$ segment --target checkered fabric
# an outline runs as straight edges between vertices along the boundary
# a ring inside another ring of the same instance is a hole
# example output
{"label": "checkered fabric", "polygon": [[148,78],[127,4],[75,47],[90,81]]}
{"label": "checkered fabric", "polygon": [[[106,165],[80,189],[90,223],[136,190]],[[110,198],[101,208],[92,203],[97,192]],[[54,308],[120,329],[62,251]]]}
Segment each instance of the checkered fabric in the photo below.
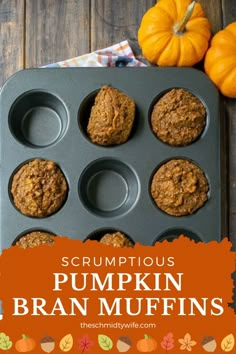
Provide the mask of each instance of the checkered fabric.
{"label": "checkered fabric", "polygon": [[123,66],[132,67],[139,67],[146,66],[145,64],[135,58],[134,54],[127,40],[121,42],[100,50],[80,56],[69,59],[55,63],[43,66],[43,68],[51,68],[64,67],[62,68],[71,67],[125,67]]}

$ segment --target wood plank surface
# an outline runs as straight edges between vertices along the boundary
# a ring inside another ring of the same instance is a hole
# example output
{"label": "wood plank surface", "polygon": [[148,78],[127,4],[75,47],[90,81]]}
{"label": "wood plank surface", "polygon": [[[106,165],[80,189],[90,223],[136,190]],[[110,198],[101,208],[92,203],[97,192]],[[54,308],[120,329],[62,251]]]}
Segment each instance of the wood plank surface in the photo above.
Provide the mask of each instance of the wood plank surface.
{"label": "wood plank surface", "polygon": [[[229,187],[229,232],[230,238],[233,244],[233,249],[236,250],[236,99],[225,99],[225,110],[226,118],[228,122],[228,140],[229,162],[229,181],[228,179]],[[227,26],[229,23],[236,21],[236,0],[222,0],[223,16],[223,26]]]}
{"label": "wood plank surface", "polygon": [[211,30],[212,34],[216,33],[217,31],[221,29],[222,25],[222,0],[198,0],[198,1],[203,7],[205,11],[206,15],[209,20],[211,24]]}
{"label": "wood plank surface", "polygon": [[[228,149],[228,119],[225,115],[225,108],[224,99],[221,95],[220,99],[221,121],[221,186],[222,208],[221,216],[222,230],[222,236],[229,236],[229,211],[230,207],[229,202],[229,191],[228,180],[229,176],[228,165],[228,156],[229,158]],[[204,0],[199,0],[205,11],[206,15],[209,20],[211,24],[211,28],[212,36],[218,31],[222,28],[223,23],[222,2],[221,0],[210,1]],[[203,70],[203,64],[202,67]]]}
{"label": "wood plank surface", "polygon": [[25,61],[26,67],[36,67],[73,57],[89,52],[90,48],[90,1],[64,0],[26,0],[26,22]]}
{"label": "wood plank surface", "polygon": [[235,251],[236,249],[236,100],[228,99],[226,101],[226,118],[228,121],[228,131],[231,133],[228,135],[229,167],[229,211],[230,215],[229,216],[229,235],[234,246]]}
{"label": "wood plank surface", "polygon": [[234,0],[222,0],[223,21],[223,25],[225,26],[232,22],[236,21],[236,1]]}
{"label": "wood plank surface", "polygon": [[114,1],[104,0],[91,0],[91,51],[105,47],[126,39],[135,40],[137,39],[137,31],[143,14],[152,6],[157,2],[154,0],[132,1],[118,0]]}
{"label": "wood plank surface", "polygon": [[8,78],[14,73],[24,67],[24,0],[1,0],[0,5],[0,88],[7,78]]}

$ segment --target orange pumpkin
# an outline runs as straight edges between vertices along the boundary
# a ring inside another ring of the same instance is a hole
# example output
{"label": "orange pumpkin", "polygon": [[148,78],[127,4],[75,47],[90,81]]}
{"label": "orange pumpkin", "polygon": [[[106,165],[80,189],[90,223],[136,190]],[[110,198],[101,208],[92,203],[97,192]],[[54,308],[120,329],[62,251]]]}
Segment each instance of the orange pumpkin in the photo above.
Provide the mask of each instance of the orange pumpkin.
{"label": "orange pumpkin", "polygon": [[143,339],[138,340],[137,345],[137,349],[139,352],[143,352],[145,353],[155,351],[157,348],[157,343],[155,339],[150,337],[151,336],[145,335]]}
{"label": "orange pumpkin", "polygon": [[228,96],[226,97],[236,98],[236,32],[236,22],[233,22],[224,29],[218,32],[213,38],[211,42],[211,45],[206,55],[204,64],[206,72],[211,79],[219,89],[223,95]]}
{"label": "orange pumpkin", "polygon": [[138,40],[144,56],[147,60],[160,66],[192,66],[201,60],[207,50],[210,37],[210,24],[204,13],[203,9],[199,3],[189,0],[159,0],[157,4],[146,12],[143,17],[138,32]]}
{"label": "orange pumpkin", "polygon": [[27,336],[23,334],[22,337],[22,339],[19,339],[15,344],[15,349],[19,352],[29,352],[35,349],[36,345],[36,343],[34,339],[30,338]]}

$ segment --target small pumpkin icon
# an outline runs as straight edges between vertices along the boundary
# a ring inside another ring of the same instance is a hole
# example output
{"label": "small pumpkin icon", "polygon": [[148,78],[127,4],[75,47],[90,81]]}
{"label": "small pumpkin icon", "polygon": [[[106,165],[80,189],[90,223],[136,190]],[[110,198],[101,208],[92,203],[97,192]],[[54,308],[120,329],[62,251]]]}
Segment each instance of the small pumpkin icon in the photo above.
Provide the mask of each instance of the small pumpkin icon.
{"label": "small pumpkin icon", "polygon": [[21,339],[17,340],[15,344],[15,349],[19,352],[26,353],[24,352],[29,352],[35,349],[36,345],[36,343],[34,339],[29,337],[24,334],[23,334]]}
{"label": "small pumpkin icon", "polygon": [[138,340],[137,345],[137,350],[140,352],[146,353],[154,351],[157,349],[157,341],[153,338],[145,334],[143,339]]}

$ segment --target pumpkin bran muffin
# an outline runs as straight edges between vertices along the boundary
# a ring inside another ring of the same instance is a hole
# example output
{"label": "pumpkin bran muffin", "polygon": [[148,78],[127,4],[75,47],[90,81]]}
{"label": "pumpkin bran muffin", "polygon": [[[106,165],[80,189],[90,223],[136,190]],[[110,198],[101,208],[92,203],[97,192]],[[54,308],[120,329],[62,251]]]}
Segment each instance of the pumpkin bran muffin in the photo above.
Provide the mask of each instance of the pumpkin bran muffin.
{"label": "pumpkin bran muffin", "polygon": [[24,235],[16,242],[16,246],[18,246],[25,249],[27,248],[31,248],[36,247],[40,245],[51,245],[55,242],[54,241],[55,236],[52,234],[47,232],[41,231],[33,231]]}
{"label": "pumpkin bran muffin", "polygon": [[113,245],[113,247],[118,248],[130,247],[134,247],[134,245],[132,241],[122,233],[120,232],[116,232],[112,233],[108,233],[101,237],[100,242],[101,243],[108,245]]}
{"label": "pumpkin bran muffin", "polygon": [[93,106],[91,112],[87,128],[88,135],[92,142],[103,146],[116,145],[126,142],[131,132],[135,116],[135,104],[134,100],[125,94],[112,87],[107,86],[103,86],[97,95]]}
{"label": "pumpkin bran muffin", "polygon": [[161,141],[170,145],[177,146],[182,146],[190,144],[198,138],[204,129],[206,122],[206,112],[205,108],[198,98],[189,92],[183,89],[172,89],[159,99],[155,105],[151,117],[151,122],[152,130]]}
{"label": "pumpkin bran muffin", "polygon": [[206,177],[200,168],[193,163],[189,161],[181,159],[176,160],[171,160],[161,166],[153,176],[151,184],[151,194],[157,206],[169,215],[178,216],[188,215],[193,213],[201,207],[202,207],[207,200],[207,195],[209,187]]}
{"label": "pumpkin bran muffin", "polygon": [[66,180],[60,169],[55,163],[54,161],[47,160],[35,159],[23,165],[15,174],[12,179],[11,192],[15,206],[24,215],[36,217],[43,217],[48,216],[56,212],[62,205],[66,199],[68,188]]}

